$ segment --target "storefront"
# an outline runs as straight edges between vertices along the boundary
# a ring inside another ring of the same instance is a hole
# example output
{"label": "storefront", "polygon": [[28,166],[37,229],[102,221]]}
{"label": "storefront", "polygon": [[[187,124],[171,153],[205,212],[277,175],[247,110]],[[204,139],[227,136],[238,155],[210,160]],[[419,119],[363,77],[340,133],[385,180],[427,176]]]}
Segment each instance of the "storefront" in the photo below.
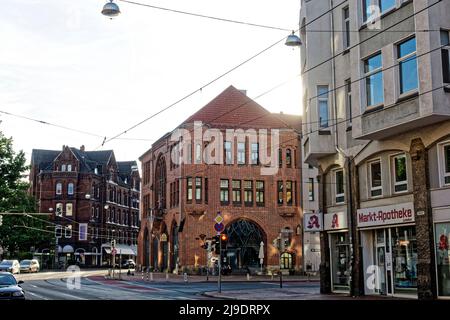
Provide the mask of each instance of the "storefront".
{"label": "storefront", "polygon": [[404,296],[417,296],[417,246],[414,207],[412,203],[405,203],[388,206],[359,209],[357,212],[357,226],[360,232],[365,286],[365,294],[374,294]]}
{"label": "storefront", "polygon": [[337,212],[331,213],[324,214],[324,230],[328,233],[330,246],[331,269],[332,291],[335,292],[349,292],[350,288],[351,272],[351,243],[348,228],[348,220],[345,212]]}
{"label": "storefront", "polygon": [[450,298],[450,244],[449,240],[450,236],[450,208],[437,208],[433,210],[435,248],[436,256],[436,267],[437,289],[439,298]]}

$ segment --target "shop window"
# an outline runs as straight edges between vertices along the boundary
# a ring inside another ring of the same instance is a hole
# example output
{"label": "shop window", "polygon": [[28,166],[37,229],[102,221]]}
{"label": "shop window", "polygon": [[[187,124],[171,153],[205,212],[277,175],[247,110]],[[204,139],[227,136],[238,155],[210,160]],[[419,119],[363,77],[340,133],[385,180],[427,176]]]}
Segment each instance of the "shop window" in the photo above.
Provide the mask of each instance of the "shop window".
{"label": "shop window", "polygon": [[335,200],[336,204],[340,204],[344,203],[345,199],[344,182],[344,173],[342,169],[341,169],[334,171],[334,178],[335,196]]}
{"label": "shop window", "polygon": [[283,203],[283,181],[278,181],[277,184],[278,200],[278,205],[280,205],[280,207]]}
{"label": "shop window", "polygon": [[244,204],[247,206],[252,206],[253,204],[253,181],[249,180],[245,180],[244,183]]}
{"label": "shop window", "polygon": [[393,157],[394,181],[394,193],[398,193],[407,191],[408,187],[407,176],[407,169],[406,156],[404,155],[401,155]]}
{"label": "shop window", "polygon": [[369,162],[369,167],[370,195],[371,197],[375,197],[382,196],[382,178],[381,163],[378,159],[378,161],[374,161],[370,163]]}
{"label": "shop window", "polygon": [[450,221],[445,223],[439,223],[435,224],[435,240],[436,256],[437,274],[438,296],[450,296],[450,244],[449,240],[450,234]]}
{"label": "shop window", "polygon": [[241,203],[241,181],[239,180],[232,180],[232,198],[233,204],[240,205]]}
{"label": "shop window", "polygon": [[331,258],[332,268],[332,278],[333,290],[343,290],[348,291],[350,286],[350,278],[351,274],[350,267],[350,248],[349,241],[347,233],[331,233],[330,236]]}
{"label": "shop window", "polygon": [[394,286],[394,293],[409,293],[417,289],[417,245],[415,227],[399,227],[391,229],[392,252],[393,256]]}
{"label": "shop window", "polygon": [[220,182],[220,201],[222,205],[228,205],[229,201],[229,180],[227,179],[221,179]]}
{"label": "shop window", "polygon": [[256,204],[259,206],[264,206],[264,194],[265,192],[264,181],[256,181]]}

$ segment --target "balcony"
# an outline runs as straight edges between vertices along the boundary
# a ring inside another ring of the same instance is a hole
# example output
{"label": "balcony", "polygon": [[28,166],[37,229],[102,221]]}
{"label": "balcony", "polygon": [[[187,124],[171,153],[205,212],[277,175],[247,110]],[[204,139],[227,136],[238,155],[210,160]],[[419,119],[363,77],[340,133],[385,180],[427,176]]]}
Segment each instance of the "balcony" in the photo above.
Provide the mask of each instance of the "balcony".
{"label": "balcony", "polygon": [[328,156],[334,154],[336,151],[334,145],[334,133],[329,130],[321,130],[317,131],[313,131],[307,134],[303,139],[303,144],[304,160],[306,163],[313,164],[317,162],[320,158]]}

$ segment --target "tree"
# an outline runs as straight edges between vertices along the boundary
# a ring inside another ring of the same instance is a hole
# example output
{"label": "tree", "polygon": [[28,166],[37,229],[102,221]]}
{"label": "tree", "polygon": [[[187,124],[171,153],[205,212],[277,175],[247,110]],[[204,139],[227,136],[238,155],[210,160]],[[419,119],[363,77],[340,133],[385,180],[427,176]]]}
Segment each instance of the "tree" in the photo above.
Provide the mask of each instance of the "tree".
{"label": "tree", "polygon": [[[10,212],[23,213],[36,212],[36,202],[34,198],[28,194],[29,184],[26,179],[29,168],[26,164],[26,159],[23,151],[16,153],[13,149],[13,142],[12,138],[6,138],[0,130],[0,212]],[[17,258],[19,254],[29,253],[31,247],[38,247],[44,245],[48,246],[53,236],[51,233],[40,230],[48,230],[47,217],[38,216],[38,219],[23,215],[3,215],[3,224],[0,228],[0,246],[12,256]]]}

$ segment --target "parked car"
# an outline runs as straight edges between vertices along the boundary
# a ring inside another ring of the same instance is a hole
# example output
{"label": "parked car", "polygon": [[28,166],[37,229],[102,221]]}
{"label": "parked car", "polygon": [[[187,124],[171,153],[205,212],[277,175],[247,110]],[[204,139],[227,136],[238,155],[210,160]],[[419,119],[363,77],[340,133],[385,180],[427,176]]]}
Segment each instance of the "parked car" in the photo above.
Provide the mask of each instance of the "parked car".
{"label": "parked car", "polygon": [[16,274],[20,273],[20,265],[18,260],[3,260],[0,264],[0,271],[11,272],[9,273]]}
{"label": "parked car", "polygon": [[40,266],[38,260],[34,259],[30,260],[22,260],[20,263],[20,272],[39,272],[40,268]]}
{"label": "parked car", "polygon": [[133,259],[128,259],[124,261],[123,260],[122,266],[123,268],[127,268],[134,269],[136,265]]}
{"label": "parked car", "polygon": [[0,300],[25,300],[25,295],[23,289],[19,286],[24,282],[22,281],[18,282],[12,274],[8,272],[0,272]]}

